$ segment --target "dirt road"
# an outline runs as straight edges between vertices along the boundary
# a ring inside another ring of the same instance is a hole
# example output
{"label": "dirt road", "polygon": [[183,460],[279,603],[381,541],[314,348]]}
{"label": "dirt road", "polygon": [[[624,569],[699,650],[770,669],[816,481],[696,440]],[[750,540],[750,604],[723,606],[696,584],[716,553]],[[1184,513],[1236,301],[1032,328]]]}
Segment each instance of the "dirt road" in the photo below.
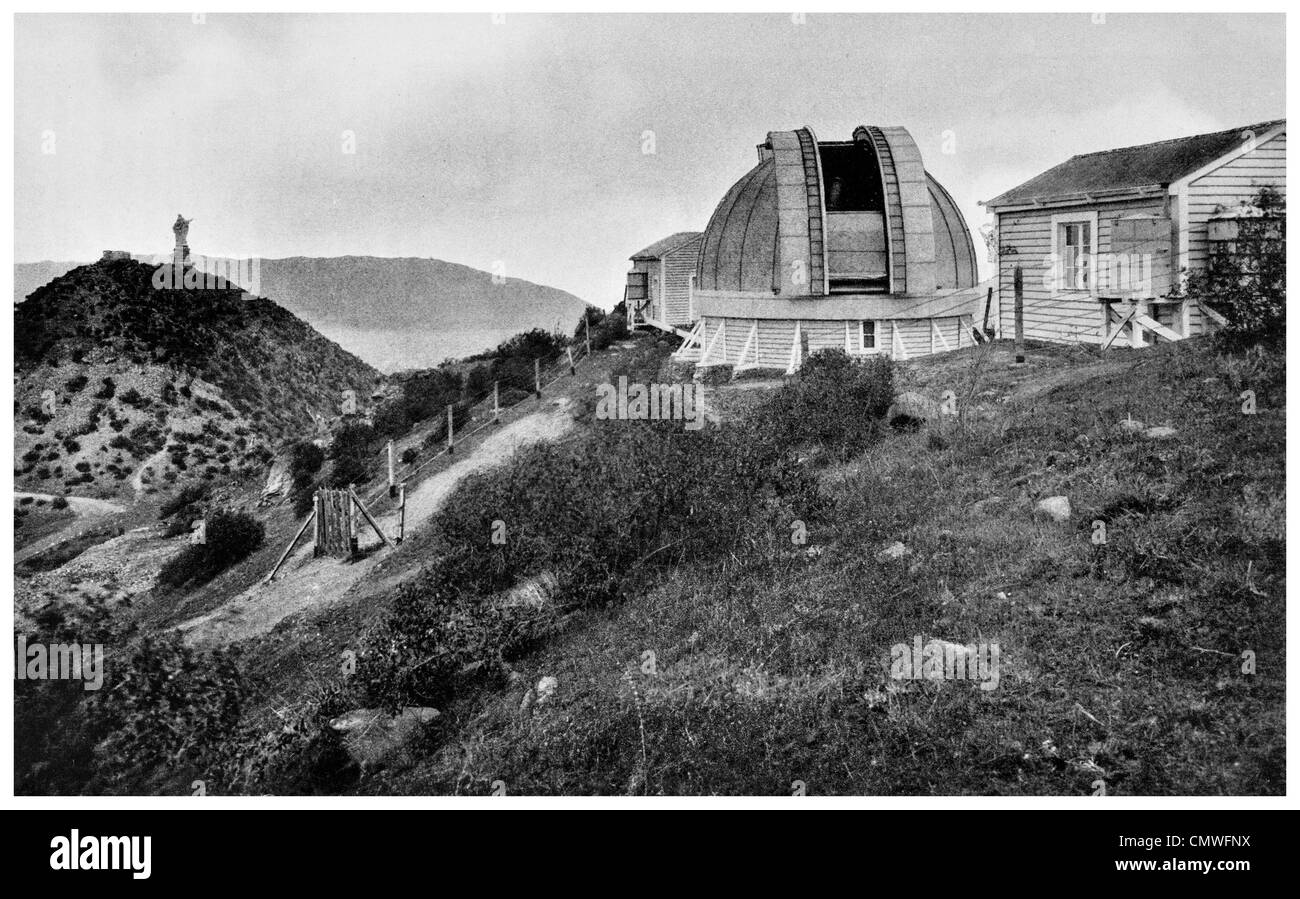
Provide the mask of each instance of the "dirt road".
{"label": "dirt road", "polygon": [[[263,634],[291,615],[337,602],[394,551],[382,548],[352,563],[329,558],[313,558],[310,542],[306,540],[282,567],[274,582],[258,584],[213,611],[178,625],[189,645],[207,647],[222,646]],[[528,444],[559,439],[574,422],[562,406],[533,413],[492,433],[462,459],[406,491],[406,535],[423,528],[466,476],[504,463],[519,448]],[[382,530],[389,535],[397,532],[398,512],[390,511],[377,517]],[[363,550],[380,542],[369,528],[363,528],[360,542]]]}
{"label": "dirt road", "polygon": [[[58,545],[81,536],[97,527],[101,518],[124,511],[126,507],[111,501],[92,498],[67,496],[68,508],[78,516],[59,530],[24,546],[15,552],[14,561],[16,565],[41,554]],[[15,492],[15,500],[29,497],[35,500],[52,501],[58,497],[52,494],[21,492]]]}

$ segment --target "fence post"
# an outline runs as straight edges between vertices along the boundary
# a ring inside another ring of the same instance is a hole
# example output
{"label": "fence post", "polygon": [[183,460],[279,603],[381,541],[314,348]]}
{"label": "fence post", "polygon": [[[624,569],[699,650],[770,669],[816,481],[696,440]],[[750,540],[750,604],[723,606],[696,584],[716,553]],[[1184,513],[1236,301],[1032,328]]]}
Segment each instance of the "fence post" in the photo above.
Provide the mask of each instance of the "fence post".
{"label": "fence post", "polygon": [[399,545],[404,541],[405,519],[405,483],[403,482],[399,487],[399,531],[397,539]]}
{"label": "fence post", "polygon": [[1015,334],[1015,360],[1018,365],[1025,362],[1024,338],[1024,315],[1023,276],[1022,267],[1017,264],[1014,269],[1013,278],[1014,306]]}
{"label": "fence post", "polygon": [[[348,527],[347,544],[351,556],[355,556],[359,550],[358,531],[356,519],[356,505],[350,499],[346,502],[347,512],[347,523]],[[349,484],[348,491],[350,497],[355,491],[355,484]]]}
{"label": "fence post", "polygon": [[494,381],[493,394],[493,424],[500,424],[499,386],[499,381]]}
{"label": "fence post", "polygon": [[324,516],[321,499],[321,492],[317,489],[313,499],[313,507],[315,515],[315,521],[313,555],[318,557],[322,554],[322,550],[324,529]]}
{"label": "fence post", "polygon": [[540,408],[541,398],[540,365],[540,357],[534,359],[535,377],[535,393],[537,404]]}
{"label": "fence post", "polygon": [[387,444],[387,453],[388,491],[390,498],[394,497],[396,494],[394,446],[393,440],[389,440]]}
{"label": "fence post", "polygon": [[454,427],[454,404],[448,404],[447,409],[447,452],[449,455],[454,453],[454,437],[453,433]]}
{"label": "fence post", "polygon": [[576,375],[576,370],[573,357],[572,348],[567,346],[566,349],[571,376]]}
{"label": "fence post", "polygon": [[585,332],[586,352],[589,357],[591,353],[590,332],[590,320],[588,315],[584,315]]}

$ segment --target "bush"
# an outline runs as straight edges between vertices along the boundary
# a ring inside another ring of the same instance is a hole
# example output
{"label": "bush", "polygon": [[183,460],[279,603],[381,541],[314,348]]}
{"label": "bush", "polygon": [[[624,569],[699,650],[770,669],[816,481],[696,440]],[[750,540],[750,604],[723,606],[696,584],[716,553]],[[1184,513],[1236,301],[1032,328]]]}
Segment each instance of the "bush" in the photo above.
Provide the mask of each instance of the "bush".
{"label": "bush", "polygon": [[111,688],[97,692],[89,707],[90,731],[105,736],[95,748],[98,774],[109,788],[120,782],[130,782],[150,772],[204,764],[216,759],[218,750],[239,721],[244,688],[234,658],[222,652],[198,653],[184,646],[179,635],[144,639],[134,646],[130,658],[114,677]]}
{"label": "bush", "polygon": [[262,544],[265,534],[264,525],[249,514],[224,510],[219,510],[207,517],[205,542],[190,545],[164,565],[159,574],[159,584],[176,588],[206,583],[231,566],[245,558]]}
{"label": "bush", "polygon": [[1254,205],[1263,214],[1257,217],[1242,217],[1235,220],[1238,230],[1232,253],[1220,252],[1212,253],[1207,268],[1188,277],[1187,294],[1208,304],[1227,318],[1227,324],[1218,336],[1220,343],[1228,349],[1239,349],[1263,342],[1278,344],[1284,339],[1286,290],[1285,198],[1270,187],[1263,187],[1254,199]]}
{"label": "bush", "polygon": [[882,355],[865,360],[851,358],[841,350],[824,350],[810,355],[794,381],[787,385],[760,408],[758,415],[766,420],[778,441],[792,447],[815,445],[824,447],[843,459],[858,454],[880,437],[881,423],[894,396],[892,360]]}
{"label": "bush", "polygon": [[51,503],[51,507],[56,510],[62,510],[68,508],[69,504],[67,499],[62,496],[56,496]]}
{"label": "bush", "polygon": [[371,476],[370,470],[375,457],[371,450],[372,445],[376,437],[375,431],[369,426],[364,424],[347,424],[336,435],[330,446],[328,456],[333,465],[330,482],[335,487],[344,487],[354,484],[364,484]]}
{"label": "bush", "polygon": [[116,384],[113,378],[109,377],[104,377],[101,388],[94,394],[95,398],[106,400],[110,399],[116,394]]}
{"label": "bush", "polygon": [[169,518],[180,512],[191,510],[207,498],[208,490],[206,485],[187,485],[176,494],[164,502],[160,509],[159,516],[160,520]]}
{"label": "bush", "polygon": [[317,476],[325,460],[324,450],[313,443],[304,441],[294,445],[290,461],[291,495],[295,516],[305,516],[312,506]]}
{"label": "bush", "polygon": [[69,393],[78,393],[85,387],[88,382],[88,377],[82,374],[78,374],[65,383],[65,387]]}
{"label": "bush", "polygon": [[624,339],[628,334],[625,305],[621,302],[614,312],[606,313],[596,307],[588,306],[574,331],[575,342],[585,340],[589,326],[591,347],[594,352],[606,349],[616,341]]}

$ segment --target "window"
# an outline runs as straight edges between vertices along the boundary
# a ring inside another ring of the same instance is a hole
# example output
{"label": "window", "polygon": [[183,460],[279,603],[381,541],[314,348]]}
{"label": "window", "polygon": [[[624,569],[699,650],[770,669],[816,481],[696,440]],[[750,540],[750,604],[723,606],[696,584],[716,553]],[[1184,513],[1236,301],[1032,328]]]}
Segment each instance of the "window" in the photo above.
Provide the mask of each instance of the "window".
{"label": "window", "polygon": [[876,325],[875,321],[860,321],[860,349],[864,351],[871,351],[876,349]]}
{"label": "window", "polygon": [[1055,277],[1055,292],[1094,292],[1096,287],[1094,268],[1097,215],[1093,212],[1053,216],[1052,251],[1056,266]]}

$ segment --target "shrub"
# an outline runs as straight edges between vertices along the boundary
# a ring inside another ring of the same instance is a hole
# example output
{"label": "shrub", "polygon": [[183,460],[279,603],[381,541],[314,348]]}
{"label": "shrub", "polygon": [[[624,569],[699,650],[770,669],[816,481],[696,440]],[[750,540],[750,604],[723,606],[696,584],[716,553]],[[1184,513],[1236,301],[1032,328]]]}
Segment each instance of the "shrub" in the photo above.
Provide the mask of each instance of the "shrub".
{"label": "shrub", "polygon": [[110,399],[116,394],[116,383],[112,377],[105,377],[102,381],[102,387],[94,394],[95,398],[106,400]]}
{"label": "shrub", "polygon": [[331,484],[336,487],[345,487],[351,484],[365,483],[370,478],[370,467],[374,459],[371,447],[376,435],[370,426],[363,424],[347,424],[336,435],[330,446],[328,455],[333,465],[331,476]]}
{"label": "shrub", "polygon": [[858,454],[879,437],[882,420],[893,398],[893,363],[888,357],[876,356],[866,360],[853,359],[840,350],[823,350],[810,356],[794,380],[759,408],[758,417],[764,419],[778,441],[790,446],[820,445],[844,459]]}
{"label": "shrub", "polygon": [[159,574],[159,584],[176,588],[206,583],[231,566],[245,558],[262,544],[265,534],[264,525],[249,514],[219,509],[207,517],[205,531],[205,542],[188,546],[163,566]]}
{"label": "shrub", "polygon": [[52,509],[61,510],[68,508],[69,504],[67,498],[60,496],[56,496],[51,503]]}
{"label": "shrub", "polygon": [[194,484],[185,486],[175,495],[164,502],[160,508],[159,516],[160,520],[169,518],[180,512],[191,510],[207,498],[208,490],[206,486]]}
{"label": "shrub", "polygon": [[295,444],[292,450],[290,462],[291,497],[295,514],[299,516],[305,515],[312,505],[317,475],[324,463],[325,455],[324,450],[310,442],[303,441]]}
{"label": "shrub", "polygon": [[202,765],[216,758],[216,752],[238,722],[244,689],[234,658],[222,652],[200,653],[185,647],[179,635],[142,639],[105,689],[97,692],[89,707],[89,731],[104,738],[95,748],[97,774],[109,787],[156,770],[174,770],[185,765]]}
{"label": "shrub", "polygon": [[1225,316],[1227,324],[1219,335],[1220,343],[1229,349],[1238,349],[1262,342],[1279,343],[1284,339],[1286,290],[1285,198],[1271,187],[1263,187],[1254,199],[1254,205],[1263,214],[1257,217],[1241,217],[1234,220],[1239,231],[1230,252],[1212,253],[1207,268],[1189,275],[1187,291],[1190,296],[1200,299]]}
{"label": "shrub", "polygon": [[85,387],[88,382],[88,377],[83,374],[78,374],[65,383],[65,387],[69,393],[78,393]]}

